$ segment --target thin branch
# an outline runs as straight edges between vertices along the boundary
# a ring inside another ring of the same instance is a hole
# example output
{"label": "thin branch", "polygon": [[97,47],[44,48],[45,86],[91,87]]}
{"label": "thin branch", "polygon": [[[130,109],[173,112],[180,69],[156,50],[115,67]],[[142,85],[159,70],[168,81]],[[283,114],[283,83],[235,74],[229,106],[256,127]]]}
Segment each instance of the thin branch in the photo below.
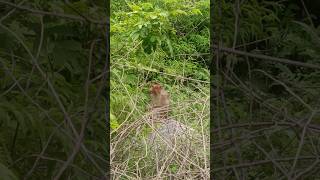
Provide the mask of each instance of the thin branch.
{"label": "thin branch", "polygon": [[[219,168],[212,168],[212,171],[216,172],[224,170],[228,170],[234,168],[243,168],[254,167],[259,165],[263,165],[267,164],[272,163],[272,160],[268,159],[266,160],[262,160],[258,161],[250,162],[234,165],[227,166]],[[319,159],[319,157],[317,156],[301,156],[297,159],[302,160],[310,160]],[[279,162],[286,162],[291,161],[295,159],[295,157],[290,157],[288,158],[284,158],[274,159],[274,161]]]}
{"label": "thin branch", "polygon": [[56,100],[67,121],[72,131],[77,138],[79,135],[73,124],[73,123],[68,114],[60,98],[52,84],[50,80],[48,79],[46,74],[42,69],[35,58],[30,51],[28,47],[17,34],[12,31],[12,30],[0,23],[0,27],[1,27],[13,35],[21,44],[27,52],[28,54],[31,58],[32,63],[34,64],[42,76],[44,80],[46,80],[50,89]]}
{"label": "thin branch", "polygon": [[[41,51],[44,37],[44,29],[43,16],[40,16],[40,27],[41,25],[40,32],[40,37],[38,49],[36,54],[35,58],[38,62]],[[33,75],[35,67],[35,64],[34,66],[33,64],[32,69],[26,84],[26,90],[29,87],[32,75]]]}
{"label": "thin branch", "polygon": [[308,110],[313,111],[313,108],[299,96],[290,89],[286,84],[279,80],[275,78],[270,74],[265,71],[258,69],[254,69],[253,71],[262,73],[263,74],[271,79],[281,85],[293,96],[305,106]]}
{"label": "thin branch", "polygon": [[88,70],[87,75],[87,79],[85,85],[85,107],[84,111],[83,121],[81,125],[81,129],[80,134],[77,140],[77,142],[73,150],[73,151],[67,160],[62,166],[58,172],[54,179],[56,180],[60,179],[63,173],[69,165],[70,164],[71,164],[73,160],[79,151],[84,137],[84,134],[90,118],[89,119],[88,112],[88,101],[89,95],[90,77],[92,61],[92,56],[96,41],[93,41],[91,44],[89,56]]}
{"label": "thin branch", "polygon": [[[259,127],[276,126],[289,126],[294,127],[301,126],[300,124],[291,122],[281,122],[271,121],[269,122],[260,122],[242,123],[234,124],[223,126],[222,126],[218,128],[213,129],[214,134],[215,133],[218,132],[222,130],[225,130],[233,128],[246,128]],[[320,126],[314,124],[308,124],[307,128],[308,127],[311,130],[313,130],[319,133],[320,133]]]}
{"label": "thin branch", "polygon": [[36,167],[42,156],[44,156],[45,152],[49,145],[52,139],[52,138],[56,132],[56,131],[62,127],[60,126],[64,124],[63,123],[62,121],[53,131],[50,135],[47,141],[47,142],[43,148],[41,152],[37,157],[32,167],[24,177],[24,179],[28,179],[28,177],[32,174]]}
{"label": "thin branch", "polygon": [[300,0],[304,10],[307,16],[308,20],[309,21],[311,26],[314,28],[315,27],[310,14],[304,2],[304,0]]}
{"label": "thin branch", "polygon": [[102,25],[109,24],[109,22],[104,20],[105,21],[100,21],[88,18],[89,17],[85,18],[82,17],[69,14],[65,14],[53,12],[49,12],[40,10],[32,9],[28,7],[19,5],[9,2],[1,0],[0,1],[0,3],[16,8],[18,10],[26,11],[30,13],[37,14],[39,14],[51,16],[63,18],[74,20],[81,21],[85,22],[86,21],[91,23],[98,24]]}
{"label": "thin branch", "polygon": [[319,158],[317,159],[307,168],[303,171],[298,174],[298,175],[294,177],[294,180],[299,179],[301,179],[302,176],[311,171],[315,169],[314,168],[318,165],[320,161],[319,162]]}
{"label": "thin branch", "polygon": [[[17,10],[15,9],[17,8],[12,8],[7,14],[2,17],[1,16],[0,23],[1,23],[8,17]],[[20,6],[27,0],[22,0],[22,1],[18,3],[18,6]]]}
{"label": "thin branch", "polygon": [[304,138],[306,134],[308,124],[310,124],[311,120],[312,120],[316,113],[316,111],[312,111],[312,112],[309,118],[305,124],[302,132],[301,139],[299,143],[299,144],[296,154],[292,167],[291,167],[289,175],[293,175],[296,164],[297,164],[298,158],[300,155],[304,142]]}
{"label": "thin branch", "polygon": [[[168,76],[175,77],[176,79],[180,79],[198,82],[203,83],[209,84],[210,83],[209,81],[205,81],[191,78],[173,74],[161,72],[157,70],[144,68],[145,67],[137,67],[128,65],[120,64],[115,62],[113,63],[112,64],[121,66],[130,68],[142,70],[161,74]],[[90,81],[93,81],[91,82],[95,81],[100,78],[104,76],[103,75],[107,73],[108,72],[102,72],[102,73]]]}
{"label": "thin branch", "polygon": [[262,151],[267,158],[270,159],[270,160],[282,173],[283,174],[287,177],[289,178],[289,176],[285,171],[285,169],[278,163],[280,162],[274,161],[276,160],[272,157],[271,156],[270,154],[265,151],[265,149],[263,149],[260,145],[255,142],[255,140],[253,140],[252,143],[261,151]]}
{"label": "thin branch", "polygon": [[315,69],[319,70],[320,68],[320,66],[319,65],[315,65],[313,64],[300,62],[288,59],[283,58],[279,58],[265,55],[252,53],[247,52],[233,49],[231,48],[222,47],[218,48],[217,44],[212,46],[216,49],[221,49],[219,50],[222,51],[239,55],[241,55],[264,60],[271,61],[275,62],[288,64],[292,65],[299,66],[307,68]]}

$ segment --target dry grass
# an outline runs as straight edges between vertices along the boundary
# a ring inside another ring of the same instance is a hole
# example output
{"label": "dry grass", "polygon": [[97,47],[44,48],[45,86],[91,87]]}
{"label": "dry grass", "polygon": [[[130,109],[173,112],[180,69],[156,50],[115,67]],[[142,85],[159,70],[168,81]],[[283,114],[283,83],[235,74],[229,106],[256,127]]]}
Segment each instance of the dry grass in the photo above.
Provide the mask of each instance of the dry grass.
{"label": "dry grass", "polygon": [[[171,102],[171,120],[164,124],[155,123],[149,119],[151,113],[139,111],[138,108],[133,108],[132,112],[127,112],[127,117],[120,126],[119,128],[111,132],[111,148],[110,152],[111,168],[111,173],[112,179],[118,180],[127,179],[209,179],[209,95],[208,91],[209,87],[206,87],[192,94],[187,101],[177,103]],[[167,133],[163,129],[174,126],[179,126],[178,130]],[[139,98],[131,97],[131,104],[136,105]],[[132,119],[133,114],[138,114],[136,118]]]}

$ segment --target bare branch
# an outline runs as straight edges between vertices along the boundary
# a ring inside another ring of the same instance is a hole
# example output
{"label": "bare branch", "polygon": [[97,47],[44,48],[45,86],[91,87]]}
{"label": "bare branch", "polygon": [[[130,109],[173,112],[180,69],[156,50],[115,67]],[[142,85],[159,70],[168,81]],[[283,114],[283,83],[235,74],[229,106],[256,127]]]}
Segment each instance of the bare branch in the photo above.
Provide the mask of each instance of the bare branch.
{"label": "bare branch", "polygon": [[69,14],[63,14],[54,12],[50,12],[39,10],[29,8],[25,6],[18,5],[13,3],[1,0],[0,1],[0,3],[16,8],[17,10],[26,11],[30,13],[37,14],[46,15],[56,17],[64,18],[72,20],[81,21],[85,22],[85,21],[96,24],[104,25],[110,23],[107,21],[100,21],[89,18],[84,18],[80,16],[77,16]]}

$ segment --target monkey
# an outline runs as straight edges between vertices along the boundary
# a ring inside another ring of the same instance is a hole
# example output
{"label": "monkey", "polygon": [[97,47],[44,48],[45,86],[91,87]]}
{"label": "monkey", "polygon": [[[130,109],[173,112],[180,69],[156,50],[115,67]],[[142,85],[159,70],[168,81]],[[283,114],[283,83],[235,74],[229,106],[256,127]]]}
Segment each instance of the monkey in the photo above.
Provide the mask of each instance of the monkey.
{"label": "monkey", "polygon": [[171,108],[169,107],[170,103],[170,96],[168,92],[159,84],[153,84],[150,88],[150,93],[151,101],[150,105],[151,111],[150,109],[151,114],[149,115],[149,119],[152,125],[156,125],[156,131],[149,134],[148,140],[151,144],[159,147],[155,144],[163,142],[163,140],[170,144],[170,143],[175,144],[177,140],[177,138],[184,141],[192,135],[198,138],[199,137],[195,135],[196,131],[190,127],[176,120],[177,117],[170,117],[169,114]]}
{"label": "monkey", "polygon": [[170,102],[169,93],[159,84],[153,84],[150,89],[151,103],[151,109],[153,117],[152,119],[155,120],[161,121],[169,119],[168,118],[169,110],[169,106]]}
{"label": "monkey", "polygon": [[152,100],[151,100],[153,108],[154,107],[158,107],[169,106],[170,101],[169,100],[169,95],[167,91],[159,84],[154,84],[150,89],[150,93]]}

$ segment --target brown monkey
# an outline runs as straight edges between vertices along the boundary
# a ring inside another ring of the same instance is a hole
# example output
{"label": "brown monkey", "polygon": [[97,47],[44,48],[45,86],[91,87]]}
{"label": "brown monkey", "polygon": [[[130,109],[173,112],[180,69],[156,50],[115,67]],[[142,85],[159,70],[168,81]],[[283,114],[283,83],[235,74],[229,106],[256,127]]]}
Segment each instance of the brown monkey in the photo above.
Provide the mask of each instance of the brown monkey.
{"label": "brown monkey", "polygon": [[151,105],[151,109],[154,121],[155,120],[164,120],[168,119],[169,105],[170,104],[169,95],[167,91],[159,84],[153,84],[151,88],[150,87]]}

